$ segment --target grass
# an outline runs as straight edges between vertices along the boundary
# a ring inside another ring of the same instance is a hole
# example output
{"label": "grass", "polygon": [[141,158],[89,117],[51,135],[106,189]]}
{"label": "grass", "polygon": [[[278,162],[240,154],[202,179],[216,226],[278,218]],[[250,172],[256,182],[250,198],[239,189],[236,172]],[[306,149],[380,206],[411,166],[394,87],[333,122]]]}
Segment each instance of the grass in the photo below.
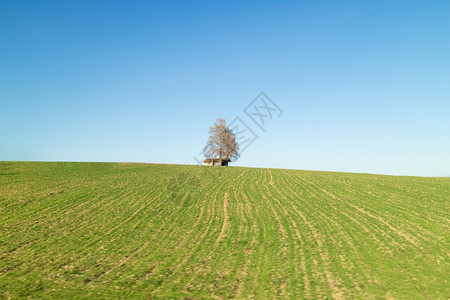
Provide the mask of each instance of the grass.
{"label": "grass", "polygon": [[377,175],[231,167],[227,168],[208,168],[196,166],[108,163],[56,163],[0,162],[0,297],[9,298],[154,298],[257,298],[261,299],[290,298],[294,299],[351,298],[447,299],[450,295],[449,220],[450,178],[397,177]]}

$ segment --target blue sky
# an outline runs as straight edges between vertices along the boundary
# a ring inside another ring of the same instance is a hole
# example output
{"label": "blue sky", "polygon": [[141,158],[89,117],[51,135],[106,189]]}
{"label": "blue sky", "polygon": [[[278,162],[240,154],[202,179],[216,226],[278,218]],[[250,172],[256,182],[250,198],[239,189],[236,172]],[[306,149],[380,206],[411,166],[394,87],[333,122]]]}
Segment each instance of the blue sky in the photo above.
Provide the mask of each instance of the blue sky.
{"label": "blue sky", "polygon": [[[127,161],[192,164],[208,139],[208,128],[218,116],[231,120],[239,115],[260,137],[245,150],[234,165],[245,166],[450,177],[450,1],[309,1],[282,3],[275,1],[234,2],[128,1],[0,1],[0,160],[89,161]],[[261,131],[242,111],[263,90],[285,113],[267,123],[266,132]]]}

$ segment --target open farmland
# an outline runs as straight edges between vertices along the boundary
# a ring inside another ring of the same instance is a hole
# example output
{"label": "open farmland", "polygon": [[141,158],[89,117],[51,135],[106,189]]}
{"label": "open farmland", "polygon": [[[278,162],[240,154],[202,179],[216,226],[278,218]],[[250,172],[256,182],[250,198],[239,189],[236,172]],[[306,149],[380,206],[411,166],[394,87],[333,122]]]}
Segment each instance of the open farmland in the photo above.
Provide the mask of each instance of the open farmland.
{"label": "open farmland", "polygon": [[0,297],[75,298],[117,297],[132,298],[308,298],[361,298],[446,299],[450,296],[449,223],[450,178],[401,177],[360,174],[232,167],[210,168],[196,166],[108,163],[40,163],[0,162]]}

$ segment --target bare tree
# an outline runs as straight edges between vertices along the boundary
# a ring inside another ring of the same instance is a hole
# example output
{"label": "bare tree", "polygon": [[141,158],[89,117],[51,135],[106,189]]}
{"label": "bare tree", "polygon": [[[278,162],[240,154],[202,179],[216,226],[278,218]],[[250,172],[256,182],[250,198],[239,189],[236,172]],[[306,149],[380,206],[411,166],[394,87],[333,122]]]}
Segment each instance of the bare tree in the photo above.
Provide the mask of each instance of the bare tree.
{"label": "bare tree", "polygon": [[239,146],[236,140],[235,134],[230,130],[226,124],[226,119],[218,118],[215,122],[210,128],[209,132],[210,136],[208,141],[204,149],[204,153],[207,158],[211,158],[214,163],[215,158],[219,160],[219,163],[221,166],[223,161],[232,161],[238,158]]}

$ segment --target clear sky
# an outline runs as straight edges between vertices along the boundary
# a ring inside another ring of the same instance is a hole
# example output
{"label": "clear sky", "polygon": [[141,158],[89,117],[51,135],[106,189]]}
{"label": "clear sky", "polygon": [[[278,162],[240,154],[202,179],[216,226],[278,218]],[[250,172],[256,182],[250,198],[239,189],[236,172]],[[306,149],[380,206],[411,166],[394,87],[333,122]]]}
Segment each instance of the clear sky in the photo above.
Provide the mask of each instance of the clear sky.
{"label": "clear sky", "polygon": [[[259,136],[233,165],[246,166],[433,176],[450,176],[450,1],[235,1],[158,1],[6,1],[0,1],[0,160],[89,161],[125,161],[192,164],[208,139],[208,128],[218,116],[230,121],[239,115]],[[262,90],[282,109],[283,114],[269,121],[264,133],[242,111]]]}

